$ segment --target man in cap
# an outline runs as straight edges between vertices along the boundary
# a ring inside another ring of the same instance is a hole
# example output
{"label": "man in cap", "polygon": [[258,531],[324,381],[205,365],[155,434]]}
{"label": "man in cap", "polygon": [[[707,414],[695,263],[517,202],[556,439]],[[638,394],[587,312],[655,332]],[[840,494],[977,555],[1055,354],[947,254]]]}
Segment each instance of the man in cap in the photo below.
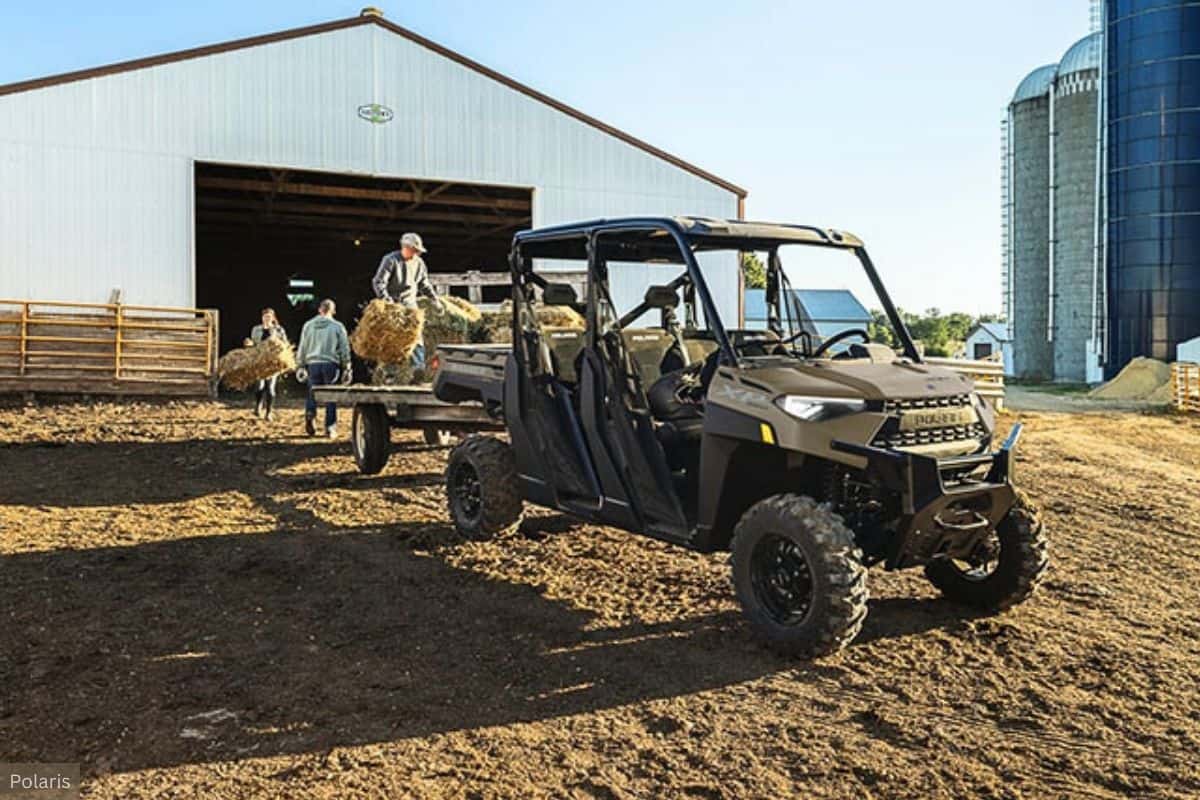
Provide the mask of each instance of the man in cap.
{"label": "man in cap", "polygon": [[[440,310],[445,310],[444,301],[438,296],[428,277],[428,271],[422,256],[427,252],[418,233],[408,232],[401,237],[399,250],[391,252],[384,256],[373,278],[372,285],[377,298],[409,307],[416,307],[418,295],[422,294],[431,298]],[[425,366],[425,353],[423,340],[419,339],[412,355],[413,371],[423,370]]]}

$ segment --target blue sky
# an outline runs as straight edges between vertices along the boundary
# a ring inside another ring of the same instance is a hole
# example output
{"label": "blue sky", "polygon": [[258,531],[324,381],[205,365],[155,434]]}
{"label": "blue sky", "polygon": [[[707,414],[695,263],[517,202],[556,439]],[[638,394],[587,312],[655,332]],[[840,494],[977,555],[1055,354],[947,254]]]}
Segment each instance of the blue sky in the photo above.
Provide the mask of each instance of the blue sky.
{"label": "blue sky", "polygon": [[[820,2],[635,2],[619,0],[590,4],[528,0],[489,3],[464,0],[375,0],[389,18],[749,189],[748,216],[844,228],[863,236],[899,304],[911,309],[994,311],[1000,308],[1000,121],[1015,85],[1034,66],[1055,61],[1087,30],[1088,0],[912,0],[843,0]],[[201,3],[60,0],[45,4],[0,0],[0,84],[354,15],[364,3],[207,0]],[[826,276],[821,285],[838,286],[841,278]]]}

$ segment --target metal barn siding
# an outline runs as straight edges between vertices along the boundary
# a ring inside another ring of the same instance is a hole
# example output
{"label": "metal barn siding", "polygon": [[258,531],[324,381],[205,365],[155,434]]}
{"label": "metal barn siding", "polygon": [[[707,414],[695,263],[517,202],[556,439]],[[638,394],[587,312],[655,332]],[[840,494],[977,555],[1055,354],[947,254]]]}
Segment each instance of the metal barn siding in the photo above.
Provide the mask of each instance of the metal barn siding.
{"label": "metal barn siding", "polygon": [[[383,23],[359,19],[324,26],[335,29],[177,60],[4,94],[0,96],[0,296],[88,301],[105,299],[112,288],[121,286],[128,302],[185,305],[193,303],[193,164],[203,161],[466,182],[493,183],[533,188],[535,226],[603,216],[691,213],[725,218],[738,216],[738,193],[735,188],[602,128],[469,65]],[[732,257],[709,269],[723,317],[734,321],[738,308],[736,262]],[[614,277],[623,300],[644,292],[646,270],[617,271]],[[379,102],[395,112],[393,121],[376,125],[357,116],[358,107]]]}

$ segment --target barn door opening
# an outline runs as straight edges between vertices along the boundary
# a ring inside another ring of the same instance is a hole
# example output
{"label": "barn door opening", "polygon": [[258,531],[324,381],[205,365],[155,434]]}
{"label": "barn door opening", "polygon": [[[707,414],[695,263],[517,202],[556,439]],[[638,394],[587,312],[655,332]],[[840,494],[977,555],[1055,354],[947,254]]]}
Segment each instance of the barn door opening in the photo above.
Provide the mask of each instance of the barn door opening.
{"label": "barn door opening", "polygon": [[[433,282],[453,294],[489,305],[510,297],[507,260],[511,236],[531,223],[532,192],[524,188],[203,163],[195,165],[196,305],[220,310],[221,352],[237,346],[258,321],[261,307],[273,306],[293,340],[322,297],[332,297],[338,304],[340,318],[349,326],[372,295],[370,281],[384,253],[397,249],[400,236],[410,230],[421,234],[429,252],[426,258]],[[469,276],[476,288],[469,290],[459,279]]]}

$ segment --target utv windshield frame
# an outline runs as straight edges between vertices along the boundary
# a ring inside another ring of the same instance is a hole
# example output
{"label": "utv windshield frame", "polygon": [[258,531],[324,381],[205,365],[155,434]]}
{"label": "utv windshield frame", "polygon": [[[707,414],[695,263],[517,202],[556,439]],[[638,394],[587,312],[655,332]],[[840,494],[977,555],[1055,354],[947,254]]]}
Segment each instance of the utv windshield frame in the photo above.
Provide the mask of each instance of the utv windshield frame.
{"label": "utv windshield frame", "polygon": [[[720,251],[768,253],[768,314],[781,321],[782,289],[787,283],[777,251],[782,246],[798,245],[849,251],[857,258],[875,292],[907,358],[916,363],[923,362],[861,239],[845,232],[801,225],[719,220],[693,217],[639,217],[610,220],[602,220],[523,231],[514,236],[510,258],[515,293],[532,283],[544,288],[554,271],[533,272],[533,259],[585,260],[593,276],[599,263],[610,261],[681,264],[686,272],[668,284],[697,296],[709,328],[719,347],[721,364],[735,365],[739,361],[695,254]],[[622,316],[622,324],[650,310],[644,303]]]}

